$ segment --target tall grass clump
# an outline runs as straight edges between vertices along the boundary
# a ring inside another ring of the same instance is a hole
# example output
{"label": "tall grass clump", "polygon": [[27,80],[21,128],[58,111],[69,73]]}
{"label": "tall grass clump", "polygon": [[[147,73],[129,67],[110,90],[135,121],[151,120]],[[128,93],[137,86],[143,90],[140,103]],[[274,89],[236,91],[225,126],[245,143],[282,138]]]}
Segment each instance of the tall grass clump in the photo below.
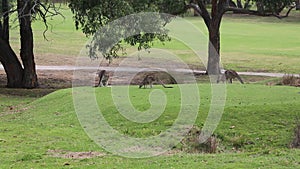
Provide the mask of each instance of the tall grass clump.
{"label": "tall grass clump", "polygon": [[300,76],[298,77],[297,77],[293,75],[286,75],[284,76],[283,77],[281,83],[281,85],[285,85],[292,86],[300,87]]}
{"label": "tall grass clump", "polygon": [[200,140],[201,129],[197,126],[194,125],[191,129],[175,149],[179,149],[181,151],[188,153],[217,153],[217,150],[219,143],[216,136],[213,135],[208,138],[204,143],[201,143]]}

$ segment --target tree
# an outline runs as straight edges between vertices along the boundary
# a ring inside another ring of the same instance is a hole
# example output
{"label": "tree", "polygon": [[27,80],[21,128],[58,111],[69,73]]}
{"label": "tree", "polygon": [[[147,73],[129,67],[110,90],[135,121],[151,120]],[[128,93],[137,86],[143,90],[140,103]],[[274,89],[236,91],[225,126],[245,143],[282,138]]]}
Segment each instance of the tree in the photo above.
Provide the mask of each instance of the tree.
{"label": "tree", "polygon": [[[15,2],[10,1],[6,0],[2,0],[0,8],[1,8],[0,12],[2,20],[0,22],[0,61],[4,68],[6,73],[7,79],[7,87],[12,88],[34,88],[38,86],[38,80],[36,72],[36,68],[34,59],[33,46],[33,34],[31,24],[33,20],[39,16],[44,22],[47,30],[47,18],[50,14],[51,16],[57,14],[56,9],[54,13],[49,10],[55,8],[53,4],[48,2],[47,0],[43,1],[43,3],[39,0],[16,0],[17,7],[14,6]],[[17,56],[13,50],[10,45],[9,38],[9,18],[10,14],[14,13],[17,12],[18,19],[20,30],[20,40],[21,44],[20,55],[22,63],[18,60]]]}
{"label": "tree", "polygon": [[[148,11],[163,12],[178,15],[186,12],[189,8],[193,8],[203,19],[209,33],[209,51],[207,67],[207,74],[216,75],[220,73],[220,27],[223,15],[227,12],[241,13],[246,14],[264,16],[275,16],[279,18],[285,17],[279,14],[286,7],[290,7],[286,17],[293,7],[292,0],[244,0],[246,1],[238,0],[235,1],[231,0],[191,0],[187,2],[184,0],[157,0],[153,1],[143,0],[117,0],[111,1],[105,0],[101,1],[81,0],[71,0],[69,6],[74,14],[75,22],[77,28],[82,28],[83,32],[88,35],[94,33],[102,26],[113,20],[129,14],[136,13],[143,11]],[[157,35],[153,35],[146,34],[133,37],[126,40],[125,41],[132,45],[139,44],[139,47],[149,47],[147,43],[161,36]],[[113,51],[109,51],[108,53],[113,53],[120,48],[112,48]],[[104,54],[108,59],[116,55]],[[167,36],[163,36],[160,40],[166,40]],[[164,26],[163,24],[159,24],[156,26]],[[254,7],[253,4],[257,4]]]}
{"label": "tree", "polygon": [[209,34],[209,52],[207,70],[207,74],[216,75],[220,73],[220,65],[219,67],[220,59],[220,28],[221,22],[223,15],[227,12],[232,12],[248,14],[252,15],[265,16],[275,16],[279,18],[283,18],[280,14],[284,7],[290,6],[290,8],[286,16],[287,16],[291,9],[295,8],[291,0],[275,0],[271,1],[267,0],[251,0],[256,3],[256,9],[250,8],[250,0],[244,1],[244,6],[241,0],[237,0],[236,3],[231,0],[211,0],[211,10],[209,13],[209,9],[204,0],[191,0],[189,6],[195,10],[201,15],[208,30]]}

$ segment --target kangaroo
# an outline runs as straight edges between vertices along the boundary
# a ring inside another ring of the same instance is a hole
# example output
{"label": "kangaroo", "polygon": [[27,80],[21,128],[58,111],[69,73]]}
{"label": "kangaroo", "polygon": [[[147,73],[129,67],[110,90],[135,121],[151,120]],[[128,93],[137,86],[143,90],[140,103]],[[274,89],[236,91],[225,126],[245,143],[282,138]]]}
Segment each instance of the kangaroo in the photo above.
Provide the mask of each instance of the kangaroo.
{"label": "kangaroo", "polygon": [[240,81],[240,83],[244,84],[243,80],[241,78],[235,70],[226,70],[224,74],[220,75],[217,81],[218,84],[220,81],[224,82],[228,80],[229,78],[229,82],[232,83],[232,80],[236,78]]}
{"label": "kangaroo", "polygon": [[139,85],[139,87],[140,89],[143,85],[145,89],[147,85],[151,86],[149,87],[152,88],[153,82],[154,80],[155,82],[155,80],[154,76],[150,75],[146,75],[146,76],[143,80]]}
{"label": "kangaroo", "polygon": [[139,88],[142,88],[144,86],[145,89],[147,85],[151,86],[149,87],[152,88],[153,82],[157,81],[159,83],[165,88],[174,88],[171,86],[166,86],[160,79],[156,78],[152,75],[146,75],[142,82],[139,84]]}
{"label": "kangaroo", "polygon": [[99,71],[95,74],[97,74],[99,78],[99,82],[98,83],[95,87],[99,87],[106,86],[109,78],[109,76],[106,72],[106,70],[103,70]]}

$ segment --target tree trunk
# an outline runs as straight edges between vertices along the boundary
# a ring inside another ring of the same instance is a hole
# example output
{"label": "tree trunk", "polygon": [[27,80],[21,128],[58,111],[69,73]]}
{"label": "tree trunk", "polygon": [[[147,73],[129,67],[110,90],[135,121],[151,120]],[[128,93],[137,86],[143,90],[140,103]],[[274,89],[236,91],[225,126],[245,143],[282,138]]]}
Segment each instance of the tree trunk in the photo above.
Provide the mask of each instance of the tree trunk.
{"label": "tree trunk", "polygon": [[21,47],[20,54],[23,64],[24,68],[23,81],[23,87],[28,88],[34,88],[38,86],[38,82],[36,72],[33,50],[33,35],[31,25],[31,2],[28,0],[18,0],[18,10],[19,18],[21,43]]}
{"label": "tree trunk", "polygon": [[258,1],[256,1],[257,10],[260,15],[264,15],[265,11],[263,2],[260,0]]}
{"label": "tree trunk", "polygon": [[9,12],[8,14],[9,8],[9,4],[8,0],[2,0],[1,8],[2,7],[1,11],[3,15],[2,18],[0,25],[0,61],[3,66],[6,73],[7,79],[7,87],[12,88],[19,88],[23,87],[22,81],[23,77],[23,69],[16,55],[12,49],[9,43]]}
{"label": "tree trunk", "polygon": [[220,73],[220,28],[222,17],[225,11],[224,8],[227,2],[226,0],[218,1],[214,0],[216,1],[212,1],[211,19],[208,25],[209,37],[209,52],[207,70],[207,74],[210,75],[219,75]]}
{"label": "tree trunk", "polygon": [[296,10],[300,10],[300,0],[296,0]]}
{"label": "tree trunk", "polygon": [[241,0],[237,0],[237,7],[239,8],[243,8],[243,6]]}
{"label": "tree trunk", "polygon": [[23,70],[21,64],[18,59],[16,55],[12,49],[9,44],[2,39],[0,37],[0,61],[3,66],[7,76],[7,87],[12,88],[19,88],[23,87],[22,81],[23,79]]}
{"label": "tree trunk", "polygon": [[219,28],[211,26],[209,29],[209,52],[207,70],[207,74],[212,75],[218,75],[220,72],[220,64],[219,66],[220,60],[220,35]]}
{"label": "tree trunk", "polygon": [[0,29],[1,33],[0,31],[1,38],[6,42],[9,43],[9,12],[8,14],[9,10],[9,5],[8,0],[2,0],[2,11],[3,17],[2,15],[3,21],[3,26],[2,24]]}
{"label": "tree trunk", "polygon": [[236,3],[231,0],[230,0],[227,2],[230,7],[235,7],[236,9],[237,5],[235,4]]}
{"label": "tree trunk", "polygon": [[244,5],[244,9],[248,9],[250,7],[249,2],[250,4],[250,0],[246,0]]}

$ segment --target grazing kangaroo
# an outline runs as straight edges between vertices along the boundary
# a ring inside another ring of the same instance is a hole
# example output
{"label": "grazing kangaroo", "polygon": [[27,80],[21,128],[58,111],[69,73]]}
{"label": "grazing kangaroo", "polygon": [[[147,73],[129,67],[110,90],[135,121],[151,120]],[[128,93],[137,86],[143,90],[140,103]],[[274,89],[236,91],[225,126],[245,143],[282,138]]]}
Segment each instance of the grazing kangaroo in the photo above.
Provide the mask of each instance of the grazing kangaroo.
{"label": "grazing kangaroo", "polygon": [[103,70],[99,71],[95,74],[97,74],[99,78],[99,82],[98,83],[95,87],[99,87],[106,86],[109,78],[109,76],[106,72],[106,70]]}
{"label": "grazing kangaroo", "polygon": [[232,83],[232,80],[236,78],[240,81],[240,83],[244,84],[243,80],[241,78],[235,70],[226,70],[224,74],[220,75],[217,81],[218,84],[220,81],[224,82],[228,80],[229,78],[229,82]]}
{"label": "grazing kangaroo", "polygon": [[171,86],[166,86],[160,79],[156,78],[152,75],[146,75],[142,82],[139,84],[139,88],[142,88],[144,86],[145,89],[148,84],[150,87],[151,89],[154,81],[155,83],[155,81],[159,83],[165,88],[174,88]]}
{"label": "grazing kangaroo", "polygon": [[152,88],[153,81],[155,81],[155,79],[153,75],[146,75],[142,82],[140,83],[139,87],[140,89],[143,85],[145,89],[147,85],[151,86],[149,87]]}

